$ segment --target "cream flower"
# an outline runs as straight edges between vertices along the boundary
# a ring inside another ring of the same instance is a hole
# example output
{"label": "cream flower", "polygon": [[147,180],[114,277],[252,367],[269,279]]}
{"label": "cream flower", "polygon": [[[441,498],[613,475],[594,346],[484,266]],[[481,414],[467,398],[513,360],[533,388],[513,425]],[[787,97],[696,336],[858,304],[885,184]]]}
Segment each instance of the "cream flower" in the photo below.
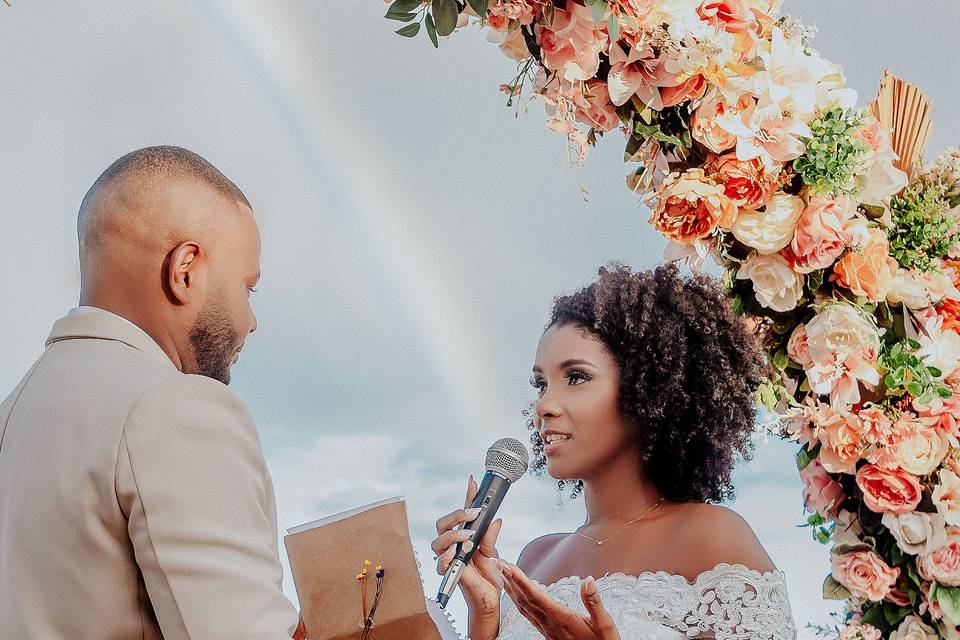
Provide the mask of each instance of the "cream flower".
{"label": "cream flower", "polygon": [[890,530],[900,549],[906,553],[917,555],[921,555],[929,553],[947,543],[944,517],[938,513],[933,514],[916,512],[898,515],[891,513],[883,513],[882,524]]}
{"label": "cream flower", "polygon": [[960,363],[960,334],[950,329],[943,330],[943,318],[933,315],[924,322],[924,332],[918,337],[922,347],[915,353],[922,359],[927,366],[939,369],[945,378],[955,371]]}
{"label": "cream flower", "polygon": [[921,618],[915,615],[908,615],[900,624],[894,633],[889,636],[890,640],[937,640],[938,636],[937,632],[931,627],[923,622]]}
{"label": "cream flower", "polygon": [[752,281],[757,300],[763,306],[779,312],[786,312],[795,308],[803,292],[804,277],[794,271],[782,256],[775,254],[768,255],[753,254],[741,264],[737,272],[736,278],[742,280],[748,279]]}
{"label": "cream flower", "polygon": [[934,488],[932,494],[933,501],[938,511],[949,525],[960,525],[960,476],[948,469],[941,469],[939,473],[939,482]]}
{"label": "cream flower", "polygon": [[767,202],[765,211],[761,212],[745,210],[741,211],[732,229],[734,235],[738,240],[764,254],[776,253],[788,245],[793,238],[796,225],[804,209],[803,199],[780,192],[773,195]]}
{"label": "cream flower", "polygon": [[924,427],[902,439],[897,446],[897,459],[901,468],[916,475],[921,476],[929,474],[936,470],[947,454],[950,446],[945,435],[935,429]]}

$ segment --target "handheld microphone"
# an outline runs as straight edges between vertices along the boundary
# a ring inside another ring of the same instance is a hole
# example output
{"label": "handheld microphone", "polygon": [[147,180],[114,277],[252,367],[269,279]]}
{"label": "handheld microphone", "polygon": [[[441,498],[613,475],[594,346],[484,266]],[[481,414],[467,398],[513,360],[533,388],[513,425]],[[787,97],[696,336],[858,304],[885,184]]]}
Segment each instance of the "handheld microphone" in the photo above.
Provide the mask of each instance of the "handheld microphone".
{"label": "handheld microphone", "polygon": [[446,606],[465,568],[469,563],[511,484],[520,478],[527,470],[530,457],[525,446],[518,440],[511,438],[502,438],[493,443],[486,453],[486,471],[471,507],[482,509],[474,520],[464,524],[462,530],[477,530],[472,539],[474,543],[469,551],[463,551],[463,542],[456,545],[456,553],[442,580],[438,593],[437,601],[441,608]]}

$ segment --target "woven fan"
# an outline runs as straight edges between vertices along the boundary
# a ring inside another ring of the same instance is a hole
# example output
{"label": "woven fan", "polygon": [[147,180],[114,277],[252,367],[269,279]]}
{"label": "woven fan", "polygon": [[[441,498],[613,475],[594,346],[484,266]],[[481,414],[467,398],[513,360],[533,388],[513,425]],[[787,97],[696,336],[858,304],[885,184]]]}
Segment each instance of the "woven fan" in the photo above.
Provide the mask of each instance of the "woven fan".
{"label": "woven fan", "polygon": [[890,134],[892,147],[900,159],[893,164],[910,176],[915,165],[922,164],[922,157],[932,132],[931,105],[929,98],[915,85],[895,76],[887,68],[881,82],[878,97],[869,105],[873,114]]}

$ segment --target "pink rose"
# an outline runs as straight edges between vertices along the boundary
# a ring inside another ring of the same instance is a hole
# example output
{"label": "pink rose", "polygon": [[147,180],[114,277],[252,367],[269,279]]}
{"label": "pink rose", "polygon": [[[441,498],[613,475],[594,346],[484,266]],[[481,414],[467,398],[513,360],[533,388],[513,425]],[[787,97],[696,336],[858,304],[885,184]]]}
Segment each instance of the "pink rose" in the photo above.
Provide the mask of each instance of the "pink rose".
{"label": "pink rose", "polygon": [[743,33],[753,28],[755,21],[749,5],[741,0],[704,0],[698,8],[698,13],[701,19],[714,26],[730,33]]}
{"label": "pink rose", "polygon": [[893,588],[900,574],[899,568],[893,568],[886,564],[878,554],[871,550],[865,549],[844,554],[837,554],[832,556],[832,567],[831,574],[835,580],[848,589],[855,597],[876,602],[882,601]]}
{"label": "pink rose", "polygon": [[862,491],[865,505],[872,511],[879,513],[890,513],[899,514],[908,513],[914,510],[920,502],[922,490],[920,483],[916,476],[898,469],[890,470],[871,464],[866,464],[856,472],[856,482]]}
{"label": "pink rose", "polygon": [[821,421],[815,425],[817,437],[822,444],[819,459],[826,470],[832,473],[844,473],[853,474],[860,459],[863,446],[861,442],[859,433],[860,427],[859,420],[855,414],[824,411],[820,413]]}
{"label": "pink rose", "polygon": [[808,273],[831,266],[853,239],[852,234],[843,226],[854,214],[856,210],[855,206],[849,199],[830,197],[815,197],[810,201],[798,221],[795,233],[790,245],[784,250],[783,255],[799,273]]}
{"label": "pink rose", "polygon": [[610,100],[606,83],[598,79],[592,79],[586,83],[583,93],[583,101],[578,106],[576,117],[578,121],[588,125],[597,130],[606,132],[614,129],[620,124],[615,107]]}
{"label": "pink rose", "polygon": [[805,324],[800,323],[794,330],[788,340],[786,348],[788,356],[803,367],[810,366],[813,362],[810,352],[807,333]]}
{"label": "pink rose", "polygon": [[567,0],[565,8],[555,7],[552,13],[552,19],[549,24],[537,23],[535,27],[536,38],[541,48],[543,62],[546,68],[557,73],[565,80],[569,82],[589,80],[596,75],[600,61],[600,53],[606,50],[609,40],[607,33],[592,21],[590,8],[577,4],[571,0]]}
{"label": "pink rose", "polygon": [[818,460],[814,460],[799,472],[804,486],[803,492],[805,509],[812,513],[818,513],[825,517],[836,513],[845,496],[843,490],[842,485],[831,477]]}
{"label": "pink rose", "polygon": [[947,527],[947,543],[930,553],[920,556],[918,563],[919,574],[926,580],[931,580],[945,586],[960,586],[960,540],[958,540],[958,531],[956,527]]}

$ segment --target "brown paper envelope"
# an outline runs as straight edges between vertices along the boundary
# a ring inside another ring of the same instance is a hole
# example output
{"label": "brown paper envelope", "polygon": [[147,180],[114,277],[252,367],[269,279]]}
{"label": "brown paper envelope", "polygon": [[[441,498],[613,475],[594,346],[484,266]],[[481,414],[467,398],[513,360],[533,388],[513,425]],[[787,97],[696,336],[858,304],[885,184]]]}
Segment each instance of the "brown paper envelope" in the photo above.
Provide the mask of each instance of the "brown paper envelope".
{"label": "brown paper envelope", "polygon": [[366,558],[371,561],[367,582],[368,609],[372,604],[375,588],[374,568],[380,563],[385,571],[382,594],[376,613],[371,640],[441,640],[441,635],[427,611],[420,574],[411,544],[405,502],[398,500],[385,502],[334,521],[286,535],[284,539],[309,640],[359,640],[362,616],[358,574]]}

